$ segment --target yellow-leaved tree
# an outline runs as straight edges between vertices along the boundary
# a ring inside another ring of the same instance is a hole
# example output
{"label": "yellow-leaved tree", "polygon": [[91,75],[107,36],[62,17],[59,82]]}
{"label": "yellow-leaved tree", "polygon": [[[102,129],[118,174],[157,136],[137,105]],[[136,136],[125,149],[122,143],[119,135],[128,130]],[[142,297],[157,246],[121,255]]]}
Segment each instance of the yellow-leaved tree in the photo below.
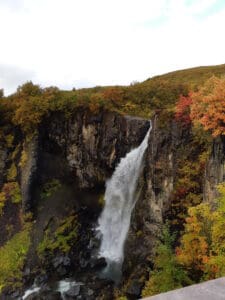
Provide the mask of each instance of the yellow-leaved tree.
{"label": "yellow-leaved tree", "polygon": [[197,206],[190,208],[188,212],[189,216],[186,218],[185,231],[181,238],[180,248],[179,246],[176,251],[178,261],[181,263],[188,272],[189,276],[196,282],[203,280],[216,278],[225,275],[225,230],[224,232],[225,224],[225,183],[218,185],[219,196],[215,201],[214,205],[207,203],[203,203]]}

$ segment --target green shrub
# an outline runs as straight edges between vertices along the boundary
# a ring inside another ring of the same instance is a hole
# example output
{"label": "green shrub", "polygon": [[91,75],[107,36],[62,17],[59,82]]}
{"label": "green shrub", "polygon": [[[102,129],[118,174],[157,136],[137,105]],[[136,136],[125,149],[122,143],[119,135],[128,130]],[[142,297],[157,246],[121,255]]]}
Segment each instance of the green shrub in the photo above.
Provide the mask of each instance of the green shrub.
{"label": "green shrub", "polygon": [[44,199],[48,198],[60,189],[61,185],[60,181],[57,179],[52,179],[52,180],[44,184],[44,185],[42,189],[41,195],[41,199]]}
{"label": "green shrub", "polygon": [[105,203],[105,201],[104,194],[101,194],[98,199],[98,202],[101,207],[104,207]]}
{"label": "green shrub", "polygon": [[191,280],[188,277],[186,273],[178,263],[176,259],[176,256],[173,250],[172,246],[174,242],[175,236],[169,232],[168,226],[165,226],[162,232],[162,237],[161,242],[157,245],[156,250],[156,256],[154,260],[154,267],[153,271],[151,271],[149,275],[149,279],[146,283],[144,288],[142,292],[142,297],[151,296],[160,293],[179,288],[188,284],[191,284]]}
{"label": "green shrub", "polygon": [[30,224],[26,224],[25,228],[21,231],[13,236],[4,246],[0,248],[0,292],[4,287],[11,286],[16,287],[21,284],[22,275],[22,271],[26,257],[30,244],[30,234],[31,226]]}
{"label": "green shrub", "polygon": [[7,173],[7,180],[10,181],[15,181],[15,180],[17,176],[17,169],[15,163],[13,162]]}
{"label": "green shrub", "polygon": [[20,163],[19,161],[19,165],[22,169],[24,167],[28,159],[28,157],[27,152],[23,149],[21,154]]}
{"label": "green shrub", "polygon": [[6,201],[7,200],[4,192],[0,192],[0,217],[2,214],[2,212],[5,205]]}
{"label": "green shrub", "polygon": [[13,146],[14,136],[10,134],[9,134],[5,136],[6,143],[8,148],[11,148]]}
{"label": "green shrub", "polygon": [[53,255],[55,250],[58,250],[64,253],[68,253],[70,251],[71,247],[76,241],[78,236],[79,224],[77,220],[77,216],[76,215],[72,215],[61,221],[59,225],[53,233],[50,229],[45,230],[44,237],[42,241],[38,246],[37,250],[38,256],[42,259],[47,255]]}
{"label": "green shrub", "polygon": [[6,201],[10,201],[15,204],[16,204],[20,203],[22,199],[20,187],[18,183],[16,182],[7,182],[9,183],[5,183],[0,193],[0,216],[2,213],[2,211],[5,205]]}

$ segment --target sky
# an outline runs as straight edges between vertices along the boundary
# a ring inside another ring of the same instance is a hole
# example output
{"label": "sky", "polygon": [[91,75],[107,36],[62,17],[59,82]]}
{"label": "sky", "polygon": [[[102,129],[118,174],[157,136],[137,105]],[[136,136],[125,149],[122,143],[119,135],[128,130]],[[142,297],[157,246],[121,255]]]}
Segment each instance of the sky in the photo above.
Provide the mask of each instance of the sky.
{"label": "sky", "polygon": [[150,77],[172,71],[196,66],[213,65],[225,63],[225,0],[65,0],[0,0],[0,89],[3,88],[6,95],[15,92],[18,86],[30,80],[44,87],[49,86],[57,86],[63,89],[90,87],[98,85],[128,85],[133,82],[145,80]]}

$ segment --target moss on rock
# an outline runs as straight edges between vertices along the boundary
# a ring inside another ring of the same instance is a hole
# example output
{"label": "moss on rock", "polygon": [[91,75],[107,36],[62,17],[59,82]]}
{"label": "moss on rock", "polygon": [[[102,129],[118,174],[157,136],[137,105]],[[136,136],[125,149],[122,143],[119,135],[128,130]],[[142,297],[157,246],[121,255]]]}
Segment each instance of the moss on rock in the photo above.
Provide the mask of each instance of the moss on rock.
{"label": "moss on rock", "polygon": [[21,285],[22,271],[28,251],[30,244],[30,235],[31,225],[30,223],[26,223],[23,230],[14,235],[4,246],[0,248],[0,292],[1,292],[3,288],[11,286],[15,288]]}
{"label": "moss on rock", "polygon": [[44,237],[40,244],[38,246],[37,251],[38,255],[42,260],[44,259],[46,255],[53,255],[56,250],[64,253],[68,253],[70,250],[72,245],[77,241],[79,226],[78,220],[76,215],[71,215],[60,222],[58,226],[54,232],[53,232],[48,228],[45,230]]}

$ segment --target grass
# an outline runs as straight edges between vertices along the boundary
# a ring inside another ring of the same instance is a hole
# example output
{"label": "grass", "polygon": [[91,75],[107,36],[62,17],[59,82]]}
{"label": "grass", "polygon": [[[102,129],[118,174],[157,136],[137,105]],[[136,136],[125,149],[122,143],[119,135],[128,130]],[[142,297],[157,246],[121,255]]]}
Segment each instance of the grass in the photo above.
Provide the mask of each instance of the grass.
{"label": "grass", "polygon": [[188,85],[192,88],[196,88],[197,86],[201,85],[208,79],[214,75],[215,76],[222,77],[220,76],[225,76],[225,64],[220,65],[208,66],[203,66],[192,68],[171,72],[148,79],[147,82],[152,81],[156,81],[160,79],[168,80],[169,81],[173,83],[184,84]]}
{"label": "grass", "polygon": [[4,246],[0,248],[0,293],[4,287],[11,286],[16,287],[20,286],[22,277],[22,271],[30,244],[30,231],[31,227],[30,223],[27,223],[23,230],[13,236]]}
{"label": "grass", "polygon": [[61,221],[55,231],[53,232],[52,233],[50,229],[46,229],[42,242],[38,245],[37,251],[38,255],[41,259],[44,259],[45,255],[53,255],[56,250],[64,253],[68,253],[70,251],[71,247],[76,241],[78,236],[78,232],[79,226],[76,215],[73,215],[68,217]]}

